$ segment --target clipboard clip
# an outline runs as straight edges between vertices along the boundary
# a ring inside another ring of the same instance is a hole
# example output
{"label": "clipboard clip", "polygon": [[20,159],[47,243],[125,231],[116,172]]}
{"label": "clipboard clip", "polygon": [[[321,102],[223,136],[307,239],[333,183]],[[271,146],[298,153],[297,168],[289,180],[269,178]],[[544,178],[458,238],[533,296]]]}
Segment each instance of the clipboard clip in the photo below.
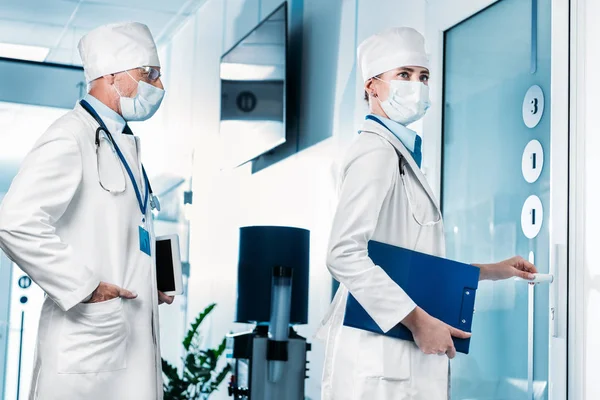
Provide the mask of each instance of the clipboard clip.
{"label": "clipboard clip", "polygon": [[476,290],[471,288],[464,288],[463,291],[462,303],[461,307],[459,325],[464,331],[470,332],[474,313],[475,296]]}

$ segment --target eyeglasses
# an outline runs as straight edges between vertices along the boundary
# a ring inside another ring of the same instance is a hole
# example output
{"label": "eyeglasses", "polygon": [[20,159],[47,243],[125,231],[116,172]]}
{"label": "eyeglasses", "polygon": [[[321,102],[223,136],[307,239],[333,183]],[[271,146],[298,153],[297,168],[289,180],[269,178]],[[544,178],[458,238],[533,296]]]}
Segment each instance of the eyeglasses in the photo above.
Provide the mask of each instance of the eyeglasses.
{"label": "eyeglasses", "polygon": [[161,77],[162,76],[161,72],[157,69],[149,66],[144,66],[139,68],[144,71],[147,75],[147,79],[151,81],[155,81]]}

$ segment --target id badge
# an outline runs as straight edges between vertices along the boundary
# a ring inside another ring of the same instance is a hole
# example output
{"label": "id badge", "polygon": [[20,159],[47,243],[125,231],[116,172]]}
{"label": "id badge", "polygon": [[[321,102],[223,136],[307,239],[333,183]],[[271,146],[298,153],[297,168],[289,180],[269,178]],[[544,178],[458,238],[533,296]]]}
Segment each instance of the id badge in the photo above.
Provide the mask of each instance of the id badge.
{"label": "id badge", "polygon": [[141,226],[139,226],[139,235],[140,249],[141,251],[149,256],[151,255],[150,236],[148,231]]}

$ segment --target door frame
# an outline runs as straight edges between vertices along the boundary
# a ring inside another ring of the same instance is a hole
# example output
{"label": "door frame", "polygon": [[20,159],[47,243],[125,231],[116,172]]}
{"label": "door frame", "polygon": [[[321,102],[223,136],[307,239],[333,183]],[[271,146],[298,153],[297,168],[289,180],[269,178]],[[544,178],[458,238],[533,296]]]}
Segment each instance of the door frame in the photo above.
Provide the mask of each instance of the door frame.
{"label": "door frame", "polygon": [[585,320],[587,311],[586,302],[585,280],[586,272],[586,256],[585,252],[586,230],[585,214],[586,194],[585,190],[586,180],[585,170],[586,162],[585,140],[586,130],[586,84],[585,79],[586,39],[586,0],[570,0],[570,21],[571,25],[570,50],[570,70],[574,73],[570,75],[570,123],[569,208],[569,286],[568,299],[569,303],[568,332],[568,396],[572,399],[585,399],[587,389],[585,376],[586,368],[586,327]]}
{"label": "door frame", "polygon": [[[569,198],[569,111],[570,9],[571,5],[569,0],[536,0],[551,2],[552,11],[551,56],[551,93],[552,109],[550,124],[551,128],[550,151],[550,188],[549,271],[556,276],[550,288],[549,354],[548,389],[548,400],[567,400],[567,388],[573,388],[573,368],[567,369],[568,353],[567,337],[569,332],[567,323],[568,297],[568,260],[569,238],[568,234]],[[446,31],[501,0],[428,0],[426,8],[426,28],[425,33],[427,46],[430,53],[430,66],[434,72],[430,90],[431,102],[438,107],[432,107],[424,121],[424,151],[423,170],[435,194],[441,199],[443,108],[444,35]],[[571,393],[574,399],[582,398]]]}

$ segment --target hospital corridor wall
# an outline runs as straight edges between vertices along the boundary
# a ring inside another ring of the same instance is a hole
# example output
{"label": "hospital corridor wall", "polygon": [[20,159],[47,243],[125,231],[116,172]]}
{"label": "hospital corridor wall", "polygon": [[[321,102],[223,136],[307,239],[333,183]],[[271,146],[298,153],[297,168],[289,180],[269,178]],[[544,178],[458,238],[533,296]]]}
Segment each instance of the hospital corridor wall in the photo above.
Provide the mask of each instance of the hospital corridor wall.
{"label": "hospital corridor wall", "polygon": [[[309,323],[297,330],[312,343],[306,393],[307,399],[320,399],[324,346],[312,338],[331,301],[331,278],[325,265],[327,242],[335,204],[334,179],[336,171],[332,161],[340,156],[353,138],[367,110],[355,57],[356,46],[368,36],[387,27],[407,25],[422,31],[428,30],[427,9],[447,0],[290,0],[290,10],[301,14],[302,34],[302,52],[300,108],[300,152],[257,173],[248,164],[233,170],[220,171],[219,154],[214,151],[219,142],[220,57],[261,20],[280,5],[280,0],[207,0],[178,33],[159,46],[167,92],[162,107],[151,121],[132,124],[133,129],[142,139],[142,154],[149,173],[159,174],[164,183],[177,182],[177,196],[190,185],[194,195],[194,204],[182,211],[190,223],[190,273],[186,298],[179,298],[172,307],[161,307],[161,346],[164,357],[177,364],[185,327],[210,303],[217,303],[216,309],[202,325],[203,345],[215,347],[227,333],[244,331],[248,326],[233,323],[235,316],[238,242],[239,226],[264,224],[296,226],[311,230]],[[570,400],[595,400],[600,398],[600,327],[599,240],[600,211],[597,206],[600,190],[597,179],[600,168],[600,139],[596,131],[600,123],[600,100],[592,88],[600,88],[600,49],[593,38],[600,38],[600,24],[595,23],[594,16],[600,15],[600,3],[595,0],[571,0],[573,34],[580,38],[572,41],[570,151],[570,211],[569,362]],[[28,286],[20,270],[0,254],[0,394],[4,400],[16,400],[18,384],[21,399],[25,399],[33,354],[25,348],[33,349],[39,309],[43,295],[35,285]],[[18,161],[11,158],[29,148],[49,123],[74,104],[59,107],[27,106],[4,102],[0,104],[0,201],[17,169]],[[188,232],[180,219],[166,219],[157,223],[158,231],[176,230],[185,236]],[[28,109],[20,115],[30,123],[17,131],[5,128],[15,121],[14,106]],[[224,400],[229,398],[224,385],[210,399]],[[21,317],[25,319],[23,343],[21,347]],[[17,381],[20,354],[22,381]],[[19,147],[14,152],[7,144]]]}

